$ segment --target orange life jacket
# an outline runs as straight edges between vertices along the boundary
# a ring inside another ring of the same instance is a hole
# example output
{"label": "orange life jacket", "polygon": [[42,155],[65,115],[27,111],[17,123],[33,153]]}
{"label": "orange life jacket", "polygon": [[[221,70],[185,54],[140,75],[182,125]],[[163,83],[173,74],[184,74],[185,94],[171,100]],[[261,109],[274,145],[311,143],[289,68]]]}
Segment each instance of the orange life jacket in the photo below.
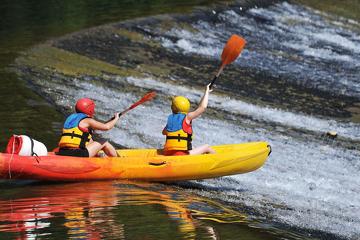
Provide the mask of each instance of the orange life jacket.
{"label": "orange life jacket", "polygon": [[92,138],[91,131],[87,129],[82,129],[78,126],[81,120],[82,120],[89,117],[86,114],[82,113],[74,113],[69,116],[66,120],[63,128],[61,138],[59,143],[59,147],[62,148],[85,148],[91,139]]}
{"label": "orange life jacket", "polygon": [[192,149],[192,135],[193,133],[191,123],[187,124],[185,119],[186,115],[187,114],[179,113],[175,113],[177,114],[173,114],[169,115],[166,127],[164,129],[163,134],[166,135],[166,140],[164,148],[164,151],[179,150],[187,150],[187,151]]}

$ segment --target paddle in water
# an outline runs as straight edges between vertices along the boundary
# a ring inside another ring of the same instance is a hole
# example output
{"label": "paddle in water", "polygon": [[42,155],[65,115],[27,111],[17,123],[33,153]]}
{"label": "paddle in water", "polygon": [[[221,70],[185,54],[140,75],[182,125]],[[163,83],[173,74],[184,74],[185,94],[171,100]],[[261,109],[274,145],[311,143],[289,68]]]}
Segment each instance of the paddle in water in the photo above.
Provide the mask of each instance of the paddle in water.
{"label": "paddle in water", "polygon": [[224,47],[221,57],[221,65],[219,70],[213,79],[210,84],[210,89],[211,89],[216,80],[219,76],[223,70],[226,65],[232,63],[239,55],[244,47],[246,43],[245,39],[235,34],[233,34],[229,39],[225,46]]}
{"label": "paddle in water", "polygon": [[[124,114],[133,109],[139,105],[151,100],[156,96],[156,92],[155,91],[151,91],[153,92],[150,92],[144,95],[141,99],[130,106],[130,107],[123,111],[119,113],[119,117],[123,116]],[[115,117],[111,118],[108,122],[114,119],[114,118]]]}

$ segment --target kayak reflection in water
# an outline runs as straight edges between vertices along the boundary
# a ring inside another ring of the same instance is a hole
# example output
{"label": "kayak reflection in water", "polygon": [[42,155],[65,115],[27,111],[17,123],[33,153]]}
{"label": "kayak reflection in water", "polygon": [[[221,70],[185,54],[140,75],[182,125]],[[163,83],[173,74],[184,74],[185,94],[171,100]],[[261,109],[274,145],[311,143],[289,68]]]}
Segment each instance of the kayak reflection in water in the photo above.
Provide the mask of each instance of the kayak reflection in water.
{"label": "kayak reflection in water", "polygon": [[206,144],[193,149],[192,148],[192,137],[193,133],[192,126],[192,120],[200,117],[202,113],[206,110],[208,103],[209,94],[212,90],[209,83],[206,87],[205,92],[200,102],[198,107],[195,111],[189,112],[190,108],[190,101],[185,97],[181,96],[177,96],[172,99],[172,106],[171,104],[172,114],[168,116],[167,124],[163,130],[162,134],[166,136],[166,141],[164,147],[164,155],[186,155],[188,154],[193,155],[207,153],[216,153],[210,146]]}
{"label": "kayak reflection in water", "polygon": [[97,130],[106,131],[112,129],[115,125],[119,118],[119,113],[115,113],[113,119],[105,123],[100,122],[93,119],[95,112],[95,104],[90,98],[83,98],[78,100],[75,107],[76,113],[71,114],[65,121],[59,145],[58,155],[84,157],[92,157],[98,154],[99,150],[103,150],[106,155],[110,157],[116,157],[117,153],[114,147],[110,143],[105,140],[94,141],[92,138],[92,131]]}

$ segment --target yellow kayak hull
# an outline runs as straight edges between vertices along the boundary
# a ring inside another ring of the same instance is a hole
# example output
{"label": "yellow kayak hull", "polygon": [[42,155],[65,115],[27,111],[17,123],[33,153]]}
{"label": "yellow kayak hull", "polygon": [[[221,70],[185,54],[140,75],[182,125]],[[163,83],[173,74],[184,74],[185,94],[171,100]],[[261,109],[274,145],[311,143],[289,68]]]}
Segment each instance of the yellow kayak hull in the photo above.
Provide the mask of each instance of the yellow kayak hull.
{"label": "yellow kayak hull", "polygon": [[0,153],[0,177],[3,179],[34,179],[52,181],[78,181],[108,179],[125,179],[149,181],[171,181],[205,179],[244,173],[253,171],[263,166],[271,151],[270,145],[266,142],[251,142],[246,143],[212,146],[216,154],[191,155],[175,156],[167,156],[161,155],[161,150],[153,149],[126,149],[118,150],[120,157],[89,158],[58,156],[51,153],[47,156],[43,156],[38,159],[34,157],[27,157],[9,154]]}

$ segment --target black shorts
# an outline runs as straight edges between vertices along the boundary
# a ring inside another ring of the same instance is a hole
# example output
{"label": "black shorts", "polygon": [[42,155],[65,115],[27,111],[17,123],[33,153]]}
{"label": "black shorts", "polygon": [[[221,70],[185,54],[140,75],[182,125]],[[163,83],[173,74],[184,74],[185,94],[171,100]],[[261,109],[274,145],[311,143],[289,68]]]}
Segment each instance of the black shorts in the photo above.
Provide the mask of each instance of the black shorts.
{"label": "black shorts", "polygon": [[55,154],[65,156],[84,157],[89,157],[89,153],[87,149],[85,148],[60,148],[58,152]]}

